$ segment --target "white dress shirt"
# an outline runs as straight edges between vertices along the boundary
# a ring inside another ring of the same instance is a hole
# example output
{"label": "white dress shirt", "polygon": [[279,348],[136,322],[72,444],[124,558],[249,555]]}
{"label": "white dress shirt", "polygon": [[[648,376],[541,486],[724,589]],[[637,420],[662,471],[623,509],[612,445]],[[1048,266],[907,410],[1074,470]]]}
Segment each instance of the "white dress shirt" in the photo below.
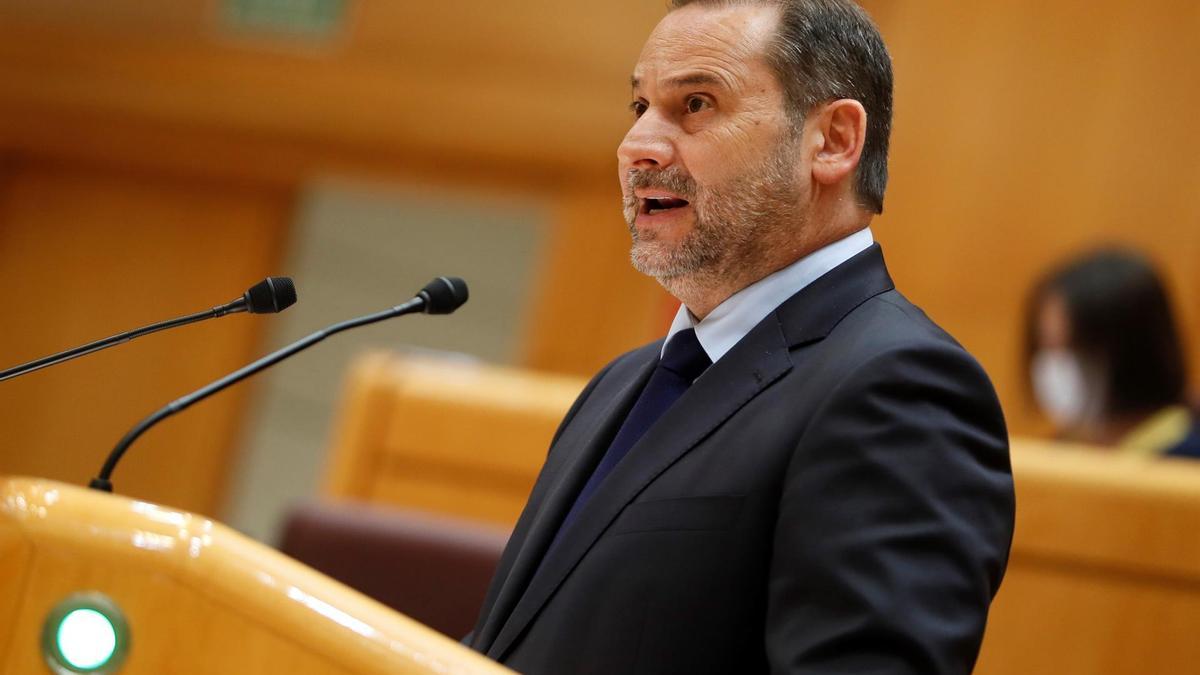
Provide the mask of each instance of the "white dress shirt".
{"label": "white dress shirt", "polygon": [[764,318],[786,300],[831,270],[873,245],[874,241],[872,231],[867,227],[825,247],[760,280],[729,297],[698,323],[686,306],[681,305],[669,330],[664,348],[674,334],[685,329],[694,328],[699,342],[713,363],[717,362]]}

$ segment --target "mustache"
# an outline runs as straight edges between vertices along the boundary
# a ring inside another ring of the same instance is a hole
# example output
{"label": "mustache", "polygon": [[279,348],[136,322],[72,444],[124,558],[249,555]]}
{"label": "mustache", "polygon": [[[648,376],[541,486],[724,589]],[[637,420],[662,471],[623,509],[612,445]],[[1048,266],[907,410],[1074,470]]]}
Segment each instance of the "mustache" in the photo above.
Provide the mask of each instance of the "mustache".
{"label": "mustache", "polygon": [[674,166],[664,169],[645,170],[633,168],[626,173],[627,196],[624,203],[627,208],[636,208],[639,199],[633,194],[635,189],[648,188],[662,189],[677,195],[689,202],[693,200],[697,192],[697,186],[694,180],[678,166]]}

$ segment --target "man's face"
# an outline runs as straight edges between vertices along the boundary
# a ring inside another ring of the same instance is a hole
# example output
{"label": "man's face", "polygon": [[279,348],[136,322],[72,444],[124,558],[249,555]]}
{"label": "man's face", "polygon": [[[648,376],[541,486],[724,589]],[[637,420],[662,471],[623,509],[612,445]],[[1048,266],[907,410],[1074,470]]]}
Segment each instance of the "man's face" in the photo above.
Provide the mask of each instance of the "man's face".
{"label": "man's face", "polygon": [[704,275],[728,275],[739,266],[753,265],[780,232],[796,226],[802,219],[800,203],[808,187],[799,181],[798,146],[784,108],[784,92],[763,55],[778,22],[778,10],[770,6],[752,5],[715,9],[691,4],[664,17],[647,41],[633,74],[633,125],[617,151],[626,215],[633,239],[632,260],[639,271],[662,280],[695,279]]}

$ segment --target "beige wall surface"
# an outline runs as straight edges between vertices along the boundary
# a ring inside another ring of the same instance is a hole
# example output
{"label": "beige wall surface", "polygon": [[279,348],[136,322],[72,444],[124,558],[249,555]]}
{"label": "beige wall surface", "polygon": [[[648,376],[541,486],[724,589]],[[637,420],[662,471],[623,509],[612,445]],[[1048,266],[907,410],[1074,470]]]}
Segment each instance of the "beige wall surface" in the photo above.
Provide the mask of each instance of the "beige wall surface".
{"label": "beige wall surface", "polygon": [[445,189],[402,189],[350,179],[325,179],[308,186],[300,200],[288,252],[279,268],[296,279],[300,302],[276,323],[268,342],[272,348],[283,346],[327,325],[391,307],[407,300],[436,275],[458,275],[468,282],[471,298],[451,316],[413,315],[339,334],[256,378],[257,392],[238,448],[229,497],[220,516],[231,525],[261,541],[276,541],[286,509],[317,492],[332,434],[331,421],[343,390],[345,372],[354,356],[368,350],[420,351],[433,350],[493,363],[514,363],[520,358],[528,301],[538,261],[543,252],[547,214],[529,199],[492,198]]}

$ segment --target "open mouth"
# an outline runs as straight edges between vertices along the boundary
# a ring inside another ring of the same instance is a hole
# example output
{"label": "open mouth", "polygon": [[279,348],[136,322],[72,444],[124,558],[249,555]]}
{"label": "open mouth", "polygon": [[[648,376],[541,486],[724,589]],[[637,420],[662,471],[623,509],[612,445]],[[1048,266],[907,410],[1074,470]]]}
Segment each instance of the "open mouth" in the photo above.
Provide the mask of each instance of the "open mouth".
{"label": "open mouth", "polygon": [[649,215],[653,215],[688,206],[689,202],[682,199],[670,197],[664,197],[662,198],[645,198],[641,200],[641,207],[640,212]]}

